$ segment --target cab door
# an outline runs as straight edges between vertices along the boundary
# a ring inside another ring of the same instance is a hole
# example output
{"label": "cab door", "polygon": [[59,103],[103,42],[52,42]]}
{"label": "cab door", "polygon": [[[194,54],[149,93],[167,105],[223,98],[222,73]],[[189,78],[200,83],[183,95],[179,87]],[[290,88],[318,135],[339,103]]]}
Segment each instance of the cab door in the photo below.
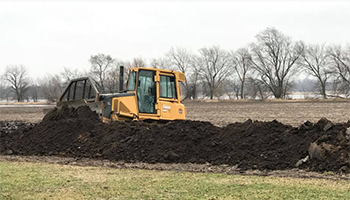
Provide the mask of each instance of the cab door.
{"label": "cab door", "polygon": [[171,120],[175,118],[174,113],[178,108],[177,101],[176,81],[175,76],[172,74],[163,74],[163,73],[159,75],[159,104],[161,116],[161,118]]}
{"label": "cab door", "polygon": [[156,93],[156,86],[154,78],[155,78],[155,71],[149,70],[139,70],[138,76],[137,91],[138,107],[139,113],[152,114],[157,114],[156,106],[157,102]]}

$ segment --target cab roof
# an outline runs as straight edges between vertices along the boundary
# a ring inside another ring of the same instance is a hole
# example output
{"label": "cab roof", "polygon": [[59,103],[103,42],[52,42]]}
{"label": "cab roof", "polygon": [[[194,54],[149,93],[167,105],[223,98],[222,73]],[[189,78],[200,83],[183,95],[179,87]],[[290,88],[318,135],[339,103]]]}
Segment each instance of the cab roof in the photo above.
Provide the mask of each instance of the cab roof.
{"label": "cab roof", "polygon": [[185,81],[185,74],[179,71],[163,69],[154,68],[146,67],[133,67],[129,69],[132,71],[146,70],[157,71],[161,73],[169,73],[173,74],[177,77],[178,81],[183,82]]}

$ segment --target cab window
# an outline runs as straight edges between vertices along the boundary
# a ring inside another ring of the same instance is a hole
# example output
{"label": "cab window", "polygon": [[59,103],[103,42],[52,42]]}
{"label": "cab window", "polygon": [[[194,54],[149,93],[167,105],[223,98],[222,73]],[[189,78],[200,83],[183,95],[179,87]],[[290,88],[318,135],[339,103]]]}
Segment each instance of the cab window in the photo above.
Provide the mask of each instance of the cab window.
{"label": "cab window", "polygon": [[135,90],[136,78],[136,72],[134,71],[132,71],[129,76],[128,85],[127,90],[129,91],[133,91]]}
{"label": "cab window", "polygon": [[160,75],[159,92],[159,96],[162,98],[166,98],[175,99],[177,98],[176,94],[176,90],[175,77],[173,76]]}
{"label": "cab window", "polygon": [[138,83],[137,92],[138,102],[139,112],[142,113],[156,113],[155,107],[156,99],[155,84],[154,77],[155,73],[154,71],[146,70],[140,70],[139,73],[138,78],[139,76]]}

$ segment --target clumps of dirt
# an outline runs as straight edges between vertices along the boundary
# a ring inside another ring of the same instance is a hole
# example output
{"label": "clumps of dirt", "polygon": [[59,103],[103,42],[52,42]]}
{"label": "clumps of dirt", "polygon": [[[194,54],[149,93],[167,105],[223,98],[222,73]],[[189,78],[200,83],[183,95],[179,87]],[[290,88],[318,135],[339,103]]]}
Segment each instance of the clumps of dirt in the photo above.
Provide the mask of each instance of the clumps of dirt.
{"label": "clumps of dirt", "polygon": [[297,167],[317,171],[349,172],[350,166],[349,132],[350,122],[342,124],[335,124],[323,118],[317,123],[306,122],[299,127],[294,127],[274,121],[270,122],[264,122],[248,120],[244,123],[234,123],[224,127],[217,127],[208,122],[194,121],[172,121],[162,125],[156,125],[143,122],[112,122],[108,124],[100,122],[98,115],[87,107],[72,108],[64,107],[52,111],[46,115],[42,122],[28,129],[14,132],[10,135],[1,136],[1,142],[5,141],[4,149],[11,150],[14,154],[25,155],[52,155],[106,159],[115,161],[161,163],[208,163],[216,165],[226,164],[235,166],[241,170],[254,169],[266,170],[289,169]]}
{"label": "clumps of dirt", "polygon": [[324,118],[314,125],[314,130],[320,133],[318,138],[312,142],[309,146],[308,151],[308,155],[302,161],[303,163],[305,159],[305,165],[300,165],[301,168],[309,168],[315,171],[338,171],[346,173],[350,173],[350,120],[346,123],[342,124],[334,124],[326,119]]}
{"label": "clumps of dirt", "polygon": [[[13,147],[14,145],[13,152],[17,154],[30,155],[65,155],[62,151],[70,151],[70,149],[83,134],[95,129],[95,126],[103,123],[100,121],[99,116],[87,106],[84,106],[77,108],[65,106],[59,109],[56,108],[52,110],[43,118],[42,122],[33,127],[32,129],[23,131],[16,132],[18,135],[18,139],[12,142]],[[79,157],[84,155],[75,155]],[[69,155],[74,156],[74,153]]]}
{"label": "clumps of dirt", "polygon": [[25,131],[27,131],[32,128],[35,124],[33,123],[18,121],[0,121],[0,154],[12,154],[13,152],[10,147],[12,146],[11,142],[15,141],[18,137],[18,133]]}
{"label": "clumps of dirt", "polygon": [[88,106],[84,106],[80,107],[77,109],[73,107],[63,106],[63,107],[59,109],[55,107],[55,108],[49,111],[44,117],[42,121],[45,122],[56,121],[60,120],[73,119],[87,119],[97,121],[99,121],[99,118],[95,111],[91,111],[91,110]]}

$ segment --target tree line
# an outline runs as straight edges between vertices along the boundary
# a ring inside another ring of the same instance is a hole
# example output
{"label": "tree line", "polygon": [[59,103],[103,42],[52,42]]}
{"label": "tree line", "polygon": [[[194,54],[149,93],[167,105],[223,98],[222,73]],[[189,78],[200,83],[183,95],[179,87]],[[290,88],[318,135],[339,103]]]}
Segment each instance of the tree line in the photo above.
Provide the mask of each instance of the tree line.
{"label": "tree line", "polygon": [[[131,67],[151,67],[181,71],[186,74],[186,80],[183,85],[184,99],[211,98],[219,98],[226,94],[229,98],[242,99],[248,98],[257,99],[263,99],[272,97],[279,99],[288,97],[298,76],[303,73],[314,78],[314,92],[325,98],[336,96],[350,97],[350,43],[345,46],[337,45],[313,44],[306,44],[302,41],[293,41],[291,37],[274,28],[267,28],[256,35],[255,41],[244,47],[230,51],[223,49],[218,46],[204,47],[195,52],[183,47],[173,47],[160,58],[152,58],[148,64],[144,58],[135,58],[131,61],[124,61],[105,54],[92,55],[89,59],[90,66],[89,70],[84,72],[74,69],[66,68],[59,74],[51,74],[34,81],[29,78],[25,67],[21,65],[11,65],[7,66],[0,85],[0,97],[4,98],[15,97],[17,101],[23,101],[30,98],[36,101],[40,96],[50,101],[57,101],[57,99],[71,79],[83,76],[89,76],[93,78],[102,92],[108,93],[117,92],[119,83],[119,66],[123,65],[127,69]],[[126,70],[124,76],[128,76],[128,70]]]}

